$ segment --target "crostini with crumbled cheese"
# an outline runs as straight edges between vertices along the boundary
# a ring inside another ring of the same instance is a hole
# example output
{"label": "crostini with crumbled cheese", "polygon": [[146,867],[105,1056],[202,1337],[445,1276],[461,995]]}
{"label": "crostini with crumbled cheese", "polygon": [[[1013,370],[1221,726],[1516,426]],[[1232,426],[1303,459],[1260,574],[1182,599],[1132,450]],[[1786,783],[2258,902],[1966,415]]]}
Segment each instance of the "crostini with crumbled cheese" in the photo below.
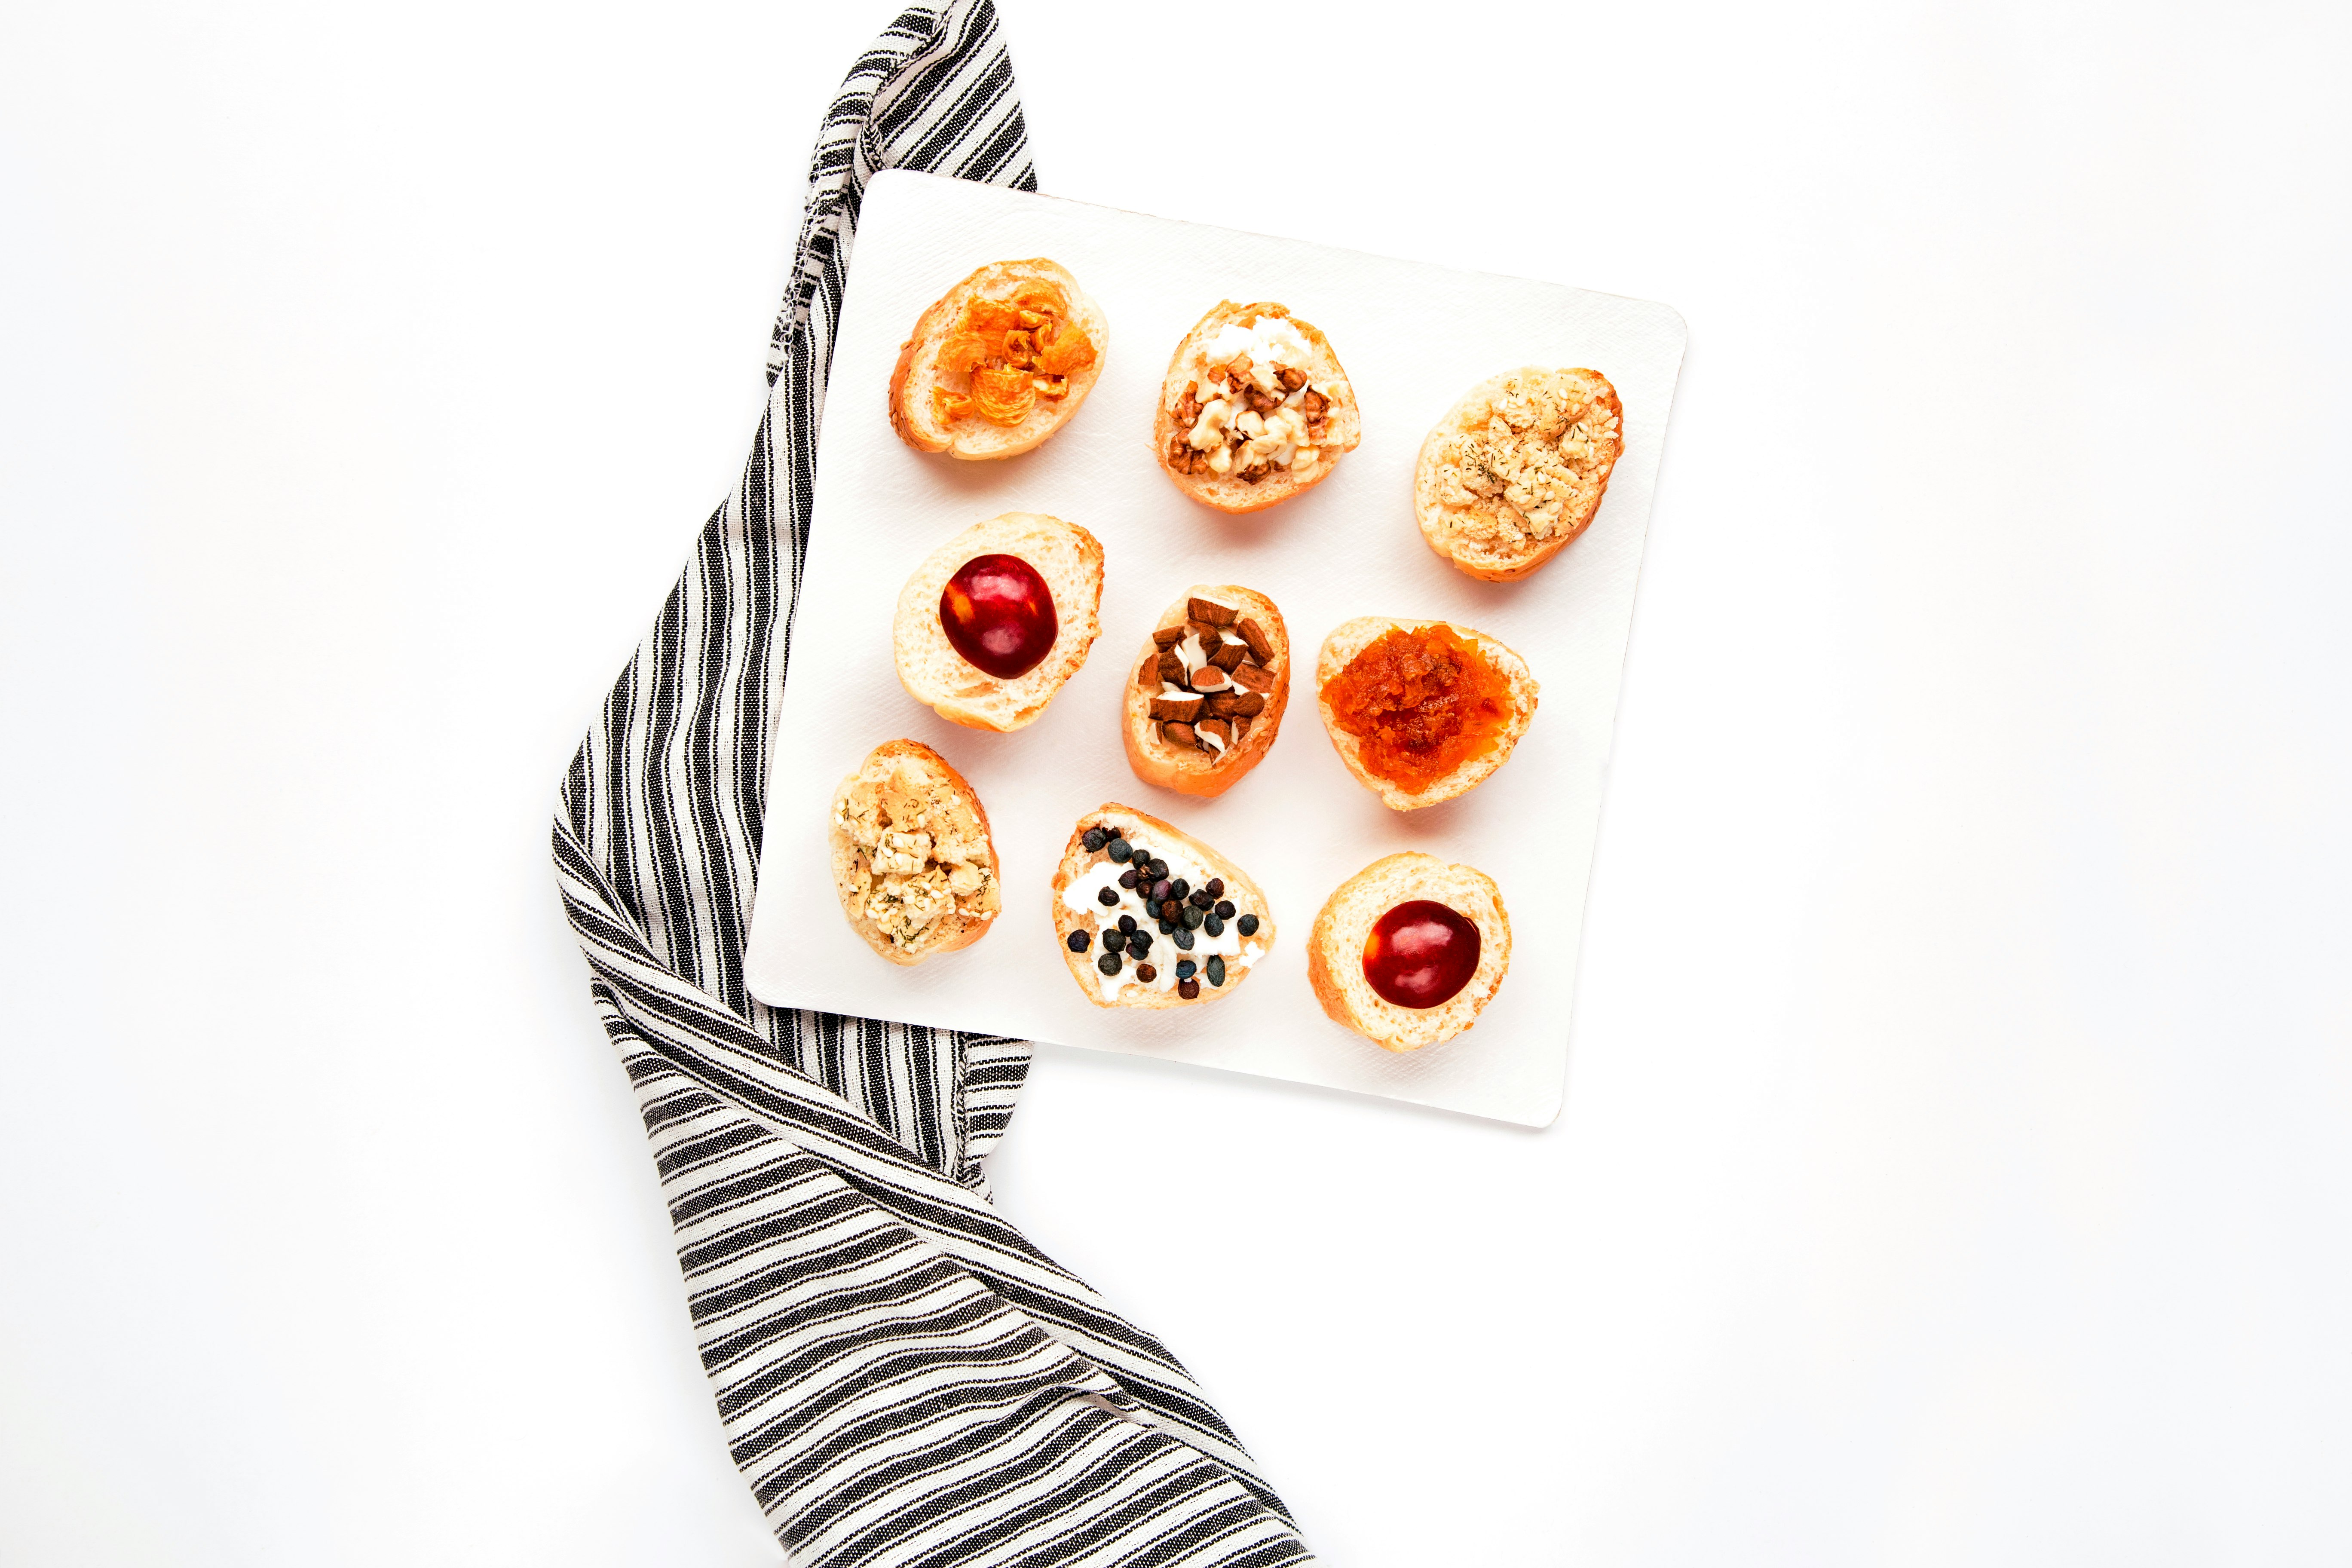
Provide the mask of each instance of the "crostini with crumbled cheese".
{"label": "crostini with crumbled cheese", "polygon": [[1622,407],[1612,384],[1596,370],[1526,367],[1497,374],[1470,390],[1428,434],[1417,459],[1414,487],[1415,515],[1428,546],[1464,573],[1483,580],[1509,582],[1534,573],[1587,531],[1599,510],[1623,445]]}
{"label": "crostini with crumbled cheese", "polygon": [[986,933],[1001,909],[1000,872],[985,809],[968,781],[934,749],[912,740],[896,740],[876,747],[835,791],[828,824],[832,872],[847,923],[875,952],[896,965],[912,965],[969,945]]}

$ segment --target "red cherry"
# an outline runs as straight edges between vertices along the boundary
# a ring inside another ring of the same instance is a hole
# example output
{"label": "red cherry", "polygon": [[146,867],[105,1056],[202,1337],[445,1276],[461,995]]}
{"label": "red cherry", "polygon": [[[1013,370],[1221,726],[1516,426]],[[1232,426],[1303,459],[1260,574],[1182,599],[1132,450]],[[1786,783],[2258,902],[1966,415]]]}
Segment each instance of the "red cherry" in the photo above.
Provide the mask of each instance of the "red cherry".
{"label": "red cherry", "polygon": [[1431,900],[1412,900],[1391,908],[1375,923],[1366,943],[1362,962],[1366,978],[1379,995],[1398,1005],[1420,1009],[1435,1007],[1452,999],[1467,984],[1478,967],[1481,936],[1475,922],[1445,904]]}
{"label": "red cherry", "polygon": [[948,639],[962,658],[982,671],[1004,680],[1017,678],[1038,665],[1051,649],[1058,634],[1058,622],[1050,591],[1043,576],[1024,560],[1012,554],[992,553],[968,560],[949,580],[940,598],[940,618]]}

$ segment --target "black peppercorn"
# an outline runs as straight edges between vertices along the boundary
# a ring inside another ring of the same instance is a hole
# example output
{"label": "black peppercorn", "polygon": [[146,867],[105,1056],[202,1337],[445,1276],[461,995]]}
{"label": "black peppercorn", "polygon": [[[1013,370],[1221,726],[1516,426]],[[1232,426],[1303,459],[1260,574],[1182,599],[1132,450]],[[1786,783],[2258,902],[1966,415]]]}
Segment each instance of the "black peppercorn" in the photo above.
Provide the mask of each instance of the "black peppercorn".
{"label": "black peppercorn", "polygon": [[1209,984],[1214,986],[1222,986],[1226,977],[1226,970],[1223,957],[1213,954],[1207,961],[1204,972]]}
{"label": "black peppercorn", "polygon": [[1105,887],[1099,890],[1097,897],[1098,902],[1107,907],[1116,907],[1119,901],[1118,892],[1112,888]]}
{"label": "black peppercorn", "polygon": [[1083,848],[1089,853],[1101,850],[1108,841],[1108,837],[1101,828],[1089,828],[1083,836],[1081,841]]}
{"label": "black peppercorn", "polygon": [[1178,926],[1171,933],[1171,939],[1180,950],[1190,951],[1193,948],[1195,940],[1192,930]]}
{"label": "black peppercorn", "polygon": [[1101,945],[1106,952],[1116,952],[1124,950],[1127,941],[1126,932],[1114,929],[1101,932]]}
{"label": "black peppercorn", "polygon": [[1157,922],[1159,931],[1162,935],[1171,933],[1174,928],[1172,922],[1165,919],[1161,919]]}
{"label": "black peppercorn", "polygon": [[1137,930],[1137,922],[1135,917],[1130,914],[1122,914],[1118,922],[1119,929],[1123,931],[1131,933]]}
{"label": "black peppercorn", "polygon": [[1134,851],[1123,837],[1115,837],[1108,840],[1106,847],[1109,858],[1114,861],[1123,863],[1129,861]]}
{"label": "black peppercorn", "polygon": [[1101,973],[1108,975],[1118,974],[1122,966],[1122,960],[1117,952],[1105,952],[1097,961],[1097,966]]}
{"label": "black peppercorn", "polygon": [[1129,952],[1139,960],[1150,952],[1151,944],[1151,939],[1149,933],[1139,931],[1128,937],[1126,946]]}
{"label": "black peppercorn", "polygon": [[1180,982],[1177,988],[1180,996],[1186,1001],[1197,999],[1200,994],[1200,982],[1196,979],[1184,979]]}
{"label": "black peppercorn", "polygon": [[1135,869],[1130,868],[1121,873],[1118,880],[1121,888],[1132,889],[1139,885],[1139,874]]}
{"label": "black peppercorn", "polygon": [[1157,971],[1151,963],[1144,963],[1138,965],[1135,973],[1138,980],[1147,984],[1157,979]]}
{"label": "black peppercorn", "polygon": [[1182,909],[1181,918],[1184,926],[1191,930],[1197,930],[1202,926],[1205,918],[1203,911],[1188,906]]}
{"label": "black peppercorn", "polygon": [[1225,922],[1217,915],[1212,913],[1203,918],[1202,928],[1206,933],[1213,938],[1223,934]]}
{"label": "black peppercorn", "polygon": [[1181,900],[1187,899],[1192,889],[1188,881],[1181,877],[1171,880],[1170,896]]}
{"label": "black peppercorn", "polygon": [[1176,967],[1176,975],[1180,981],[1192,979],[1197,970],[1197,965],[1192,959],[1180,960]]}
{"label": "black peppercorn", "polygon": [[1214,899],[1223,897],[1225,889],[1225,885],[1222,878],[1213,878],[1206,885],[1205,890]]}
{"label": "black peppercorn", "polygon": [[1254,936],[1259,926],[1259,917],[1253,913],[1241,915],[1235,927],[1243,937]]}
{"label": "black peppercorn", "polygon": [[1212,909],[1214,902],[1205,889],[1194,890],[1188,900],[1192,906],[1205,911]]}
{"label": "black peppercorn", "polygon": [[1091,941],[1090,933],[1083,930],[1070,931],[1066,942],[1072,952],[1084,952],[1088,950]]}
{"label": "black peppercorn", "polygon": [[1231,900],[1223,900],[1216,903],[1214,911],[1220,916],[1230,920],[1236,914],[1235,907]]}
{"label": "black peppercorn", "polygon": [[1161,901],[1158,907],[1160,915],[1163,921],[1174,921],[1181,917],[1181,908],[1173,900]]}
{"label": "black peppercorn", "polygon": [[1171,900],[1173,896],[1171,884],[1163,879],[1153,882],[1149,897],[1154,903],[1163,903]]}

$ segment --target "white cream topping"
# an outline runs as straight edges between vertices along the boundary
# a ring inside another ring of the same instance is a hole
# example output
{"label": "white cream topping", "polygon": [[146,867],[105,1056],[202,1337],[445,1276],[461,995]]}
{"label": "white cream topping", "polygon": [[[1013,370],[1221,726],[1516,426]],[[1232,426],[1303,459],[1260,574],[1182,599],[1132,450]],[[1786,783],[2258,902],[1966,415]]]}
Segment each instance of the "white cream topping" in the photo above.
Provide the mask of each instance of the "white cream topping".
{"label": "white cream topping", "polygon": [[[1136,890],[1118,887],[1118,878],[1127,867],[1105,858],[1071,881],[1060,895],[1065,907],[1093,921],[1093,940],[1087,953],[1089,970],[1106,1000],[1114,1000],[1127,985],[1142,985],[1160,993],[1174,990],[1176,962],[1189,958],[1203,970],[1210,955],[1226,959],[1229,986],[1264,954],[1265,947],[1254,938],[1242,938],[1237,930],[1238,914],[1227,921],[1221,934],[1212,937],[1203,927],[1194,931],[1195,946],[1188,952],[1175,947],[1172,935],[1159,932],[1157,913]],[[1124,958],[1118,974],[1104,975],[1096,964],[1101,952],[1100,936],[1105,930],[1116,929],[1121,914],[1134,915],[1139,927],[1152,935],[1149,963],[1155,966],[1155,979],[1148,983],[1136,979],[1134,961]],[[1179,846],[1155,840],[1141,826],[1106,818],[1097,825],[1139,839],[1151,857],[1167,862],[1170,879],[1182,879],[1199,889],[1213,876]],[[1108,887],[1120,894],[1118,905],[1107,907],[1098,900],[1101,889]],[[1195,973],[1205,989],[1209,986],[1204,973]]]}
{"label": "white cream topping", "polygon": [[1213,335],[1204,352],[1204,362],[1212,365],[1223,363],[1244,353],[1253,360],[1253,376],[1265,391],[1275,390],[1269,381],[1272,366],[1278,363],[1302,368],[1312,363],[1313,350],[1293,321],[1285,317],[1261,317],[1248,322],[1228,321]]}

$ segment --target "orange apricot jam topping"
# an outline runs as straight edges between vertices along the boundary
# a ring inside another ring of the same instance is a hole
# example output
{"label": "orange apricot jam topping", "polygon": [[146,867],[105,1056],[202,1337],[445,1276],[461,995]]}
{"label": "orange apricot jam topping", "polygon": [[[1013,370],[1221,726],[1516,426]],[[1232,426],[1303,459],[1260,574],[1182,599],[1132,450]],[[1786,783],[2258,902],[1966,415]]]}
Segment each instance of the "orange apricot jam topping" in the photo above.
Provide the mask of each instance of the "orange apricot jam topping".
{"label": "orange apricot jam topping", "polygon": [[1418,792],[1494,747],[1511,719],[1510,682],[1473,644],[1441,624],[1417,628],[1392,628],[1366,647],[1335,676],[1326,690],[1335,723],[1358,742],[1360,761],[1366,771],[1410,793]]}
{"label": "orange apricot jam topping", "polygon": [[[1069,319],[1067,300],[1058,286],[1049,283],[1024,284],[1009,300],[976,298],[968,302],[958,329],[942,345],[935,362],[941,381],[930,389],[936,415],[943,424],[975,416],[1001,426],[1016,426],[1028,416],[1039,398],[1058,399],[1067,395],[1067,377],[1093,363],[1097,352],[1084,329]],[[966,381],[961,392],[946,384],[957,378]]]}

